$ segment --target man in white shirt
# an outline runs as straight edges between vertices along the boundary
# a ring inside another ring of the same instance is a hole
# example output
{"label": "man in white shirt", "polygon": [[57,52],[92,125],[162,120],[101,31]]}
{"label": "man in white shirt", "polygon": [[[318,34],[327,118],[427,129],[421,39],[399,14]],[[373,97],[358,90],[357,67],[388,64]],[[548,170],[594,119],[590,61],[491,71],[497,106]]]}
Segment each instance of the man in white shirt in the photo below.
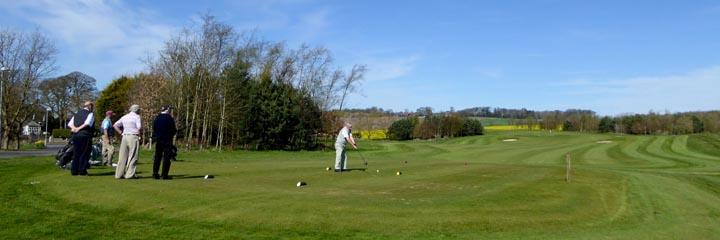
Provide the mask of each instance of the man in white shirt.
{"label": "man in white shirt", "polygon": [[[119,151],[119,157],[115,175],[115,179],[140,179],[136,174],[136,166],[139,155],[139,149],[142,131],[141,118],[139,114],[142,109],[137,105],[132,105],[129,110],[130,112],[119,119],[113,126],[116,132],[122,135],[122,139]],[[120,127],[124,128],[121,131]]]}
{"label": "man in white shirt", "polygon": [[346,170],[347,161],[346,152],[346,144],[349,143],[353,146],[354,149],[357,149],[357,147],[351,132],[353,126],[349,123],[345,123],[343,128],[340,131],[337,137],[335,144],[336,151],[335,172],[341,172]]}

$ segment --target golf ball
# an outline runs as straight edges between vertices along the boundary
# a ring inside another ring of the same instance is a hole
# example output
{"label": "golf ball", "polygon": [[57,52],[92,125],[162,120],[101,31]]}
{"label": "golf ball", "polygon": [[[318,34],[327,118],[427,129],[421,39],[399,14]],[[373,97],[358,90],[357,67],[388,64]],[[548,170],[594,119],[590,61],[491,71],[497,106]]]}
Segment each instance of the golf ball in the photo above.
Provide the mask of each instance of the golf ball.
{"label": "golf ball", "polygon": [[402,174],[403,173],[399,171],[395,174],[397,175],[398,175],[398,176]]}
{"label": "golf ball", "polygon": [[332,168],[328,167],[327,166],[326,171],[330,171],[331,169]]}
{"label": "golf ball", "polygon": [[379,169],[375,171],[379,173],[381,171]]}

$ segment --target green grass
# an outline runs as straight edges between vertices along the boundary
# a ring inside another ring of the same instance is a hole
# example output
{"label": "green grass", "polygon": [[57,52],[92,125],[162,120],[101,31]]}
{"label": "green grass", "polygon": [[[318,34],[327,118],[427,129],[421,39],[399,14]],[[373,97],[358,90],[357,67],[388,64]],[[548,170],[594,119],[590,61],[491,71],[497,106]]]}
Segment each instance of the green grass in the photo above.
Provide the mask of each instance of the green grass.
{"label": "green grass", "polygon": [[[173,181],[159,181],[146,178],[138,180],[114,180],[112,167],[95,167],[90,170],[91,177],[71,177],[68,171],[55,169],[52,157],[0,159],[1,188],[0,197],[0,239],[36,239],[59,238],[82,239],[532,239],[713,239],[720,235],[720,155],[717,149],[720,139],[719,135],[662,136],[637,136],[550,132],[501,131],[480,136],[436,141],[359,141],[369,166],[361,165],[360,155],[349,150],[350,168],[368,168],[339,174],[324,169],[333,165],[334,152],[282,151],[182,152],[172,167]],[[141,176],[150,176],[152,152],[143,151],[138,169]],[[573,167],[571,183],[565,182],[565,157],[571,155]],[[295,187],[297,181],[308,182],[307,186]],[[202,179],[207,174],[215,175],[214,179]],[[509,138],[518,139],[514,142],[501,141]]]}

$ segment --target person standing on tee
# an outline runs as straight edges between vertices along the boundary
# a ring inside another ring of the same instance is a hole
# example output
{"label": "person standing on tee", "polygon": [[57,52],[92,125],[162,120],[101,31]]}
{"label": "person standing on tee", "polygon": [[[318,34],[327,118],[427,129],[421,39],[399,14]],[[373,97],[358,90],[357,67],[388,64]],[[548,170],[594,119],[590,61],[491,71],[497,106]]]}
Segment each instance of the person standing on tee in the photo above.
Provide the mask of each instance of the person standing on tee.
{"label": "person standing on tee", "polygon": [[88,176],[89,160],[92,148],[92,139],[95,131],[94,124],[94,118],[93,114],[94,104],[87,100],[84,104],[84,108],[77,112],[70,120],[67,125],[73,134],[72,138],[73,146],[73,159],[71,165],[71,176]]}
{"label": "person standing on tee", "polygon": [[[166,105],[161,108],[161,112],[156,117],[153,124],[153,128],[156,138],[156,144],[153,167],[153,178],[157,179],[169,180],[173,178],[169,174],[172,154],[171,153],[173,146],[172,142],[177,130],[176,127],[175,122],[171,114],[172,106]],[[161,160],[162,162],[162,170],[161,175],[158,173],[161,166]]]}
{"label": "person standing on tee", "polygon": [[[137,105],[133,105],[129,108],[130,112],[119,119],[113,126],[116,132],[122,135],[121,145],[120,145],[118,162],[115,174],[115,179],[139,179],[140,177],[136,176],[136,166],[139,155],[139,149],[142,131],[141,116],[139,115],[141,108]],[[124,128],[121,131],[120,127]]]}

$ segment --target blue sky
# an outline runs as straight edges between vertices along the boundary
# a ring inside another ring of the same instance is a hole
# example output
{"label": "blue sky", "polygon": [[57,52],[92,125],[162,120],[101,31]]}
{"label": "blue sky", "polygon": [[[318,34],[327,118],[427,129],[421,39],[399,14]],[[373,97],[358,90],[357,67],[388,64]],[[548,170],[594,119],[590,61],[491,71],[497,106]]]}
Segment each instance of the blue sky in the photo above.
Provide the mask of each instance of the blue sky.
{"label": "blue sky", "polygon": [[400,111],[429,106],[438,111],[483,106],[540,110],[589,109],[601,115],[618,115],[627,113],[674,112],[720,109],[720,1],[564,1],[554,0],[532,1],[348,1],[278,0],[240,1],[32,1],[0,0],[0,29],[31,31],[37,28],[54,40],[59,50],[57,76],[79,70],[96,78],[100,90],[113,79],[125,74],[133,74],[144,70],[142,57],[155,54],[172,35],[197,21],[206,12],[241,31],[257,30],[267,40],[284,41],[293,48],[303,43],[325,46],[333,52],[337,65],[349,68],[354,64],[366,64],[369,70],[359,92],[353,95],[348,107],[355,108],[378,107]]}

